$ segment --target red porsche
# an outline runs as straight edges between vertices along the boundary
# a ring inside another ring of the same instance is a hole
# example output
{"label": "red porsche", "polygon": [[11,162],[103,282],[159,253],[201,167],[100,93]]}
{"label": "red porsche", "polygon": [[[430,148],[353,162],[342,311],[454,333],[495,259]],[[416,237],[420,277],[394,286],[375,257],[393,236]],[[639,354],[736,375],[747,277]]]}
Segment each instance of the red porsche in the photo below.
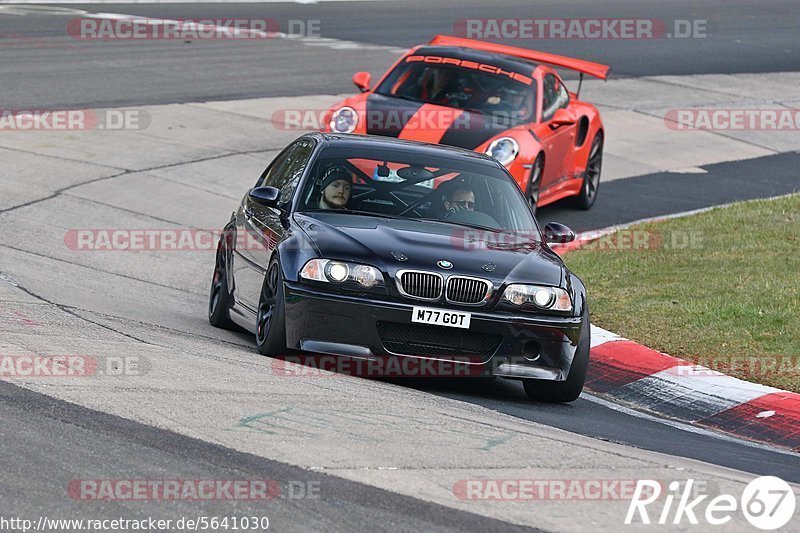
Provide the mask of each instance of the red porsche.
{"label": "red porsche", "polygon": [[592,62],[509,46],[456,37],[438,35],[427,44],[414,47],[406,53],[373,86],[369,72],[357,72],[352,79],[362,93],[346,99],[328,110],[323,131],[379,135],[466,148],[491,155],[509,170],[528,199],[532,209],[567,198],[579,209],[589,209],[596,200],[602,168],[604,129],[597,107],[579,99],[580,84],[576,93],[570,92],[553,66],[578,71],[582,83],[584,74],[606,80],[610,67]]}

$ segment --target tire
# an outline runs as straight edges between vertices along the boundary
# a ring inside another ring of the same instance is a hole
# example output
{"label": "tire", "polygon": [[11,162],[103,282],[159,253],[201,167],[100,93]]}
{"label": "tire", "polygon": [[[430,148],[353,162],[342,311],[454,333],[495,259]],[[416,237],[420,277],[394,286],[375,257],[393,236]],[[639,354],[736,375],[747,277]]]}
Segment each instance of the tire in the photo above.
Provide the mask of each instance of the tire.
{"label": "tire", "polygon": [[209,299],[208,318],[211,325],[220,328],[234,330],[239,328],[230,320],[230,308],[232,300],[228,286],[227,277],[227,248],[225,245],[225,234],[223,234],[220,239],[218,244],[215,261],[215,267],[210,290]]}
{"label": "tire", "polygon": [[526,191],[525,195],[528,201],[532,213],[535,215],[537,211],[537,206],[541,191],[540,186],[544,168],[544,158],[542,154],[539,154],[532,165],[529,179],[526,187]]}
{"label": "tire", "polygon": [[596,200],[599,188],[602,168],[603,152],[603,136],[599,132],[594,139],[591,146],[580,194],[574,200],[574,206],[579,209],[584,210],[590,209]]}
{"label": "tire", "polygon": [[523,380],[523,386],[528,399],[552,403],[567,403],[576,400],[582,392],[588,370],[590,343],[590,327],[588,307],[582,325],[581,334],[569,373],[565,381],[549,381],[529,379]]}
{"label": "tire", "polygon": [[285,307],[284,290],[281,269],[277,259],[273,259],[270,263],[264,278],[258,307],[256,327],[256,342],[259,353],[265,356],[285,355],[286,349]]}

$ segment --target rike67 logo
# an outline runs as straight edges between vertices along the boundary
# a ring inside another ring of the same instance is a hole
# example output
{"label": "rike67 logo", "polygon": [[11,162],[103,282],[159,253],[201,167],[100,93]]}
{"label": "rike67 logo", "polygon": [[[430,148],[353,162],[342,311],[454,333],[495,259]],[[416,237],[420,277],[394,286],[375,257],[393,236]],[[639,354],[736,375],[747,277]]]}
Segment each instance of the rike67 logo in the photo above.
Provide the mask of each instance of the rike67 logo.
{"label": "rike67 logo", "polygon": [[665,495],[660,482],[653,480],[639,480],[624,521],[626,525],[637,523],[645,524],[672,525],[687,524],[696,525],[703,523],[715,526],[721,526],[729,523],[738,512],[742,513],[749,524],[760,530],[771,531],[785,526],[793,517],[796,505],[796,497],[790,485],[781,479],[773,476],[764,476],[751,481],[744,489],[739,499],[729,494],[721,494],[709,499],[708,493],[693,497],[693,487],[696,481],[689,478],[683,486],[677,481],[670,482]]}

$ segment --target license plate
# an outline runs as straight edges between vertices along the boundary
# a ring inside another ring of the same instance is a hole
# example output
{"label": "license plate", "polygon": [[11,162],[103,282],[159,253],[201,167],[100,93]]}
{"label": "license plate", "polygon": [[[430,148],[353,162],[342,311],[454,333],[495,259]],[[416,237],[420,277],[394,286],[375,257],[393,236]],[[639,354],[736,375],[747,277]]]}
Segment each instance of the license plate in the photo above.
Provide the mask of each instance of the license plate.
{"label": "license plate", "polygon": [[471,313],[467,313],[415,306],[412,311],[412,322],[419,323],[468,329],[470,324]]}

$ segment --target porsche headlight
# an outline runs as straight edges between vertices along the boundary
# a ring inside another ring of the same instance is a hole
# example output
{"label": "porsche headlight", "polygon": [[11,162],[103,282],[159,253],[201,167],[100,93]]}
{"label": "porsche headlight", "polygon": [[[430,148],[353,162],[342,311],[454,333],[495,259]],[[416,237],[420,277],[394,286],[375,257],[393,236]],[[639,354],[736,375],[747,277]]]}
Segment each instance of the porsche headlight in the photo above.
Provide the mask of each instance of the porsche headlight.
{"label": "porsche headlight", "polygon": [[489,146],[486,152],[489,155],[505,166],[509,165],[516,157],[519,152],[519,145],[512,137],[502,137],[493,141]]}
{"label": "porsche headlight", "polygon": [[531,304],[538,308],[546,310],[563,311],[572,311],[572,302],[568,293],[563,288],[522,284],[512,284],[507,287],[503,295],[503,299],[517,306],[522,306],[527,304]]}
{"label": "porsche headlight", "polygon": [[333,113],[329,126],[332,132],[341,133],[352,133],[356,128],[358,121],[358,114],[353,108],[345,106],[338,109]]}
{"label": "porsche headlight", "polygon": [[327,283],[344,284],[350,283],[362,288],[369,289],[383,284],[383,277],[378,269],[368,265],[351,263],[326,259],[312,259],[305,264],[300,273],[300,278]]}

